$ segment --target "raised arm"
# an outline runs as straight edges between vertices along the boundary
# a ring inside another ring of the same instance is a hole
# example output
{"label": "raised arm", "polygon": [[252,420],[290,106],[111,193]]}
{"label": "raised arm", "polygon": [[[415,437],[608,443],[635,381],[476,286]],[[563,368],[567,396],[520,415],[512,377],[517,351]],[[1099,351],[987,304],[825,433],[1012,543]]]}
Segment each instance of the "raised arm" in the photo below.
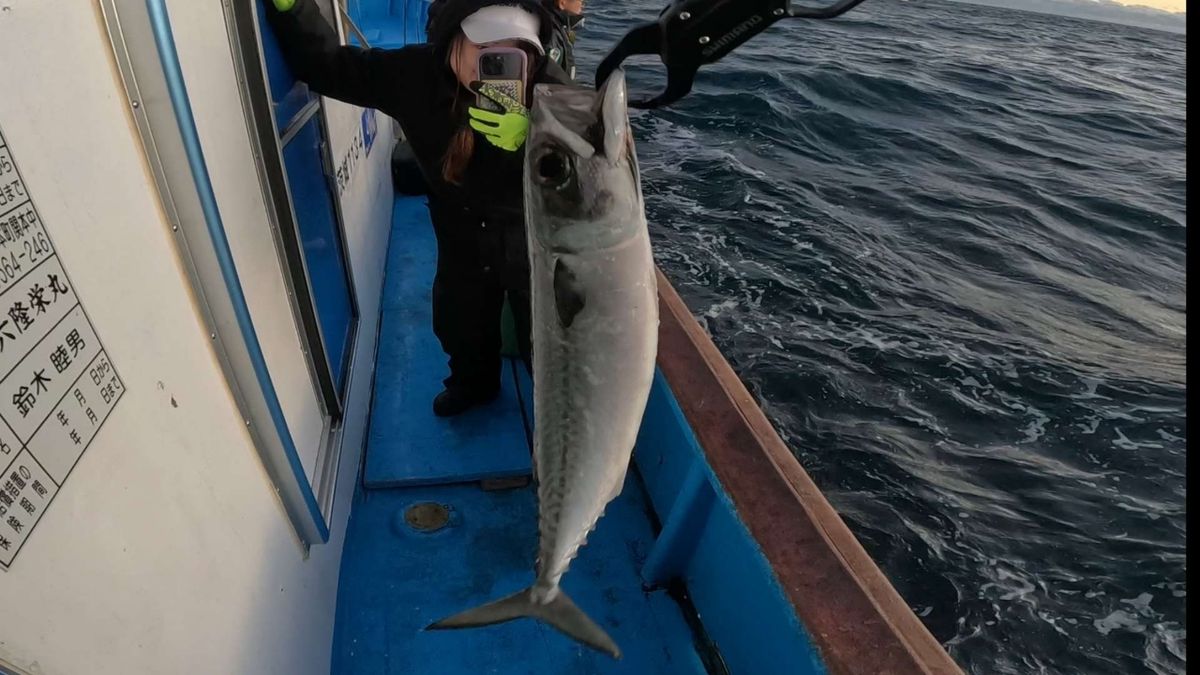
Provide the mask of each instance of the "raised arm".
{"label": "raised arm", "polygon": [[367,49],[341,45],[336,34],[312,0],[266,0],[268,19],[280,44],[288,65],[299,79],[320,94],[363,107],[380,108],[387,97],[394,94],[397,87],[403,84],[407,60],[402,50]]}

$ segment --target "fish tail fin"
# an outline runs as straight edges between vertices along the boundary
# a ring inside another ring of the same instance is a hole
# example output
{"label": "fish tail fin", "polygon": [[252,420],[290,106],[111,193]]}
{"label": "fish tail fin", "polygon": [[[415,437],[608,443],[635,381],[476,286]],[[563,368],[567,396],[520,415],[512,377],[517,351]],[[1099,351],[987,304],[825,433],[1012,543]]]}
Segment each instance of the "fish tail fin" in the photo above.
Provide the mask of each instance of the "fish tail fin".
{"label": "fish tail fin", "polygon": [[532,587],[514,594],[443,619],[427,626],[426,630],[452,629],[491,625],[523,617],[532,617],[550,625],[571,638],[618,659],[622,657],[619,648],[607,633],[584,613],[560,588],[549,602],[539,602],[534,599]]}

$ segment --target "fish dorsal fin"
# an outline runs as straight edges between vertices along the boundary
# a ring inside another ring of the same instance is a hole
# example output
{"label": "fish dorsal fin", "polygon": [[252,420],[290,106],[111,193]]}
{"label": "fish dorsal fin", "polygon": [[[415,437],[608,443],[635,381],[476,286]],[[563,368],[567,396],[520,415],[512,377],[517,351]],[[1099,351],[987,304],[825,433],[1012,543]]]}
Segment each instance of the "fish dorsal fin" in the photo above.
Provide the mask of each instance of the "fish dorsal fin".
{"label": "fish dorsal fin", "polygon": [[575,275],[561,258],[555,261],[553,284],[556,308],[560,323],[563,328],[569,328],[577,315],[584,308],[585,298]]}

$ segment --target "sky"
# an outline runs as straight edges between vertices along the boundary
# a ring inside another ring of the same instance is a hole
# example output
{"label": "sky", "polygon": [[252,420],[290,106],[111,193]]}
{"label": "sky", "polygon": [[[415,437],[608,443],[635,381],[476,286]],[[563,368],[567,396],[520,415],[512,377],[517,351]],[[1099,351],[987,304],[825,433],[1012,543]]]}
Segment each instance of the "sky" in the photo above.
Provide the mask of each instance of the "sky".
{"label": "sky", "polygon": [[1136,6],[1146,6],[1162,10],[1174,12],[1182,12],[1186,11],[1186,0],[1117,0],[1120,4]]}
{"label": "sky", "polygon": [[965,2],[1095,20],[1167,31],[1186,36],[1186,0],[959,0]]}

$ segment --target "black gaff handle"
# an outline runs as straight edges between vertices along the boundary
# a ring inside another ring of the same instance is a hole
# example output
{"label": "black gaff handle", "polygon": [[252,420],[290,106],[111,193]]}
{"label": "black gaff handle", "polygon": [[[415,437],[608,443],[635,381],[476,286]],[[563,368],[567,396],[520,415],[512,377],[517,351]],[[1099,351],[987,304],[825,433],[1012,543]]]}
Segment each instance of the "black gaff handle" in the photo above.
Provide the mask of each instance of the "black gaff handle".
{"label": "black gaff handle", "polygon": [[675,0],[663,10],[656,22],[644,24],[629,31],[614,47],[597,68],[595,81],[597,89],[628,56],[640,54],[658,54],[667,70],[667,83],[664,91],[650,100],[630,100],[629,105],[635,108],[657,108],[675,102],[690,92],[696,73],[701,65],[713,63],[781,19],[794,18],[829,19],[845,13],[865,0],[841,0],[823,7],[791,6],[790,0]]}

